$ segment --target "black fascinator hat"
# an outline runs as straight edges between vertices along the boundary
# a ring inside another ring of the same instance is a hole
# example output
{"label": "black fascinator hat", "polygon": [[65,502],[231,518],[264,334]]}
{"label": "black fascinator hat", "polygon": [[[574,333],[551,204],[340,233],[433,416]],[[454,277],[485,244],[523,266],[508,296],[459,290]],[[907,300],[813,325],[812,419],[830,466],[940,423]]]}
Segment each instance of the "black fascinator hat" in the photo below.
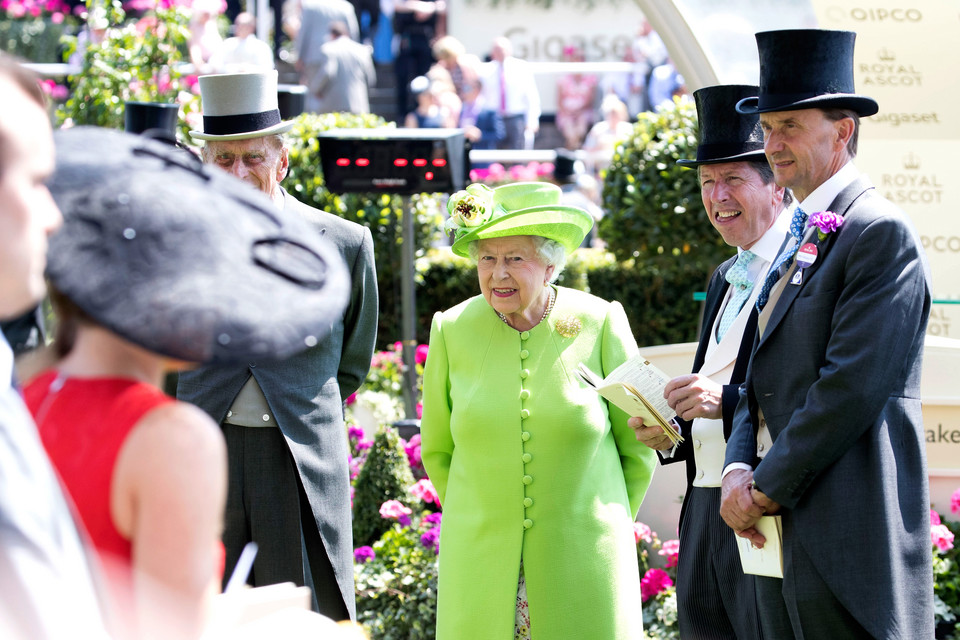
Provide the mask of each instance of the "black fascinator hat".
{"label": "black fascinator hat", "polygon": [[346,306],[350,281],[337,249],[297,217],[285,213],[261,193],[219,169],[206,166],[165,143],[107,129],[82,127],[55,132],[57,166],[49,187],[62,212],[65,224],[49,240],[47,275],[57,289],[94,320],[124,338],[156,353],[185,361],[220,364],[284,358],[319,343]]}

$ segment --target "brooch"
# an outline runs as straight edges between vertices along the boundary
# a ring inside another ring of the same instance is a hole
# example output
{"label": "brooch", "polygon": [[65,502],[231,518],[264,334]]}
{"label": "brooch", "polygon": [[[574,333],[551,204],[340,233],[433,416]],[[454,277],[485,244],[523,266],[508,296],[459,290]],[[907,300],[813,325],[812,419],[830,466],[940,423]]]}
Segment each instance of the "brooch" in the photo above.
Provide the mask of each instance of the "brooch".
{"label": "brooch", "polygon": [[567,316],[560,319],[555,323],[555,328],[558,334],[565,338],[572,338],[578,335],[582,329],[582,323],[580,319],[574,316]]}

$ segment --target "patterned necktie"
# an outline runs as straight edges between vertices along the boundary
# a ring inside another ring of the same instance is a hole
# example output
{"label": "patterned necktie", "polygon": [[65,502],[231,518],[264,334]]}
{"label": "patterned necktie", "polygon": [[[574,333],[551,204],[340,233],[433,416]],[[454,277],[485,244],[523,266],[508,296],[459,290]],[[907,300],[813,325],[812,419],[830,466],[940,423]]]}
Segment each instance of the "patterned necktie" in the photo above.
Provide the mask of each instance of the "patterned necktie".
{"label": "patterned necktie", "polygon": [[779,278],[779,271],[781,266],[792,258],[797,251],[802,240],[807,218],[807,214],[801,208],[797,207],[793,216],[790,227],[790,233],[795,241],[792,246],[779,255],[771,267],[764,282],[757,300],[757,306],[758,312],[762,310],[769,298],[770,291]]}
{"label": "patterned necktie", "polygon": [[749,297],[753,287],[753,282],[748,273],[750,265],[757,256],[749,250],[741,251],[736,261],[726,273],[725,278],[733,289],[733,293],[724,310],[717,328],[717,340],[720,341],[733,323],[745,303]]}

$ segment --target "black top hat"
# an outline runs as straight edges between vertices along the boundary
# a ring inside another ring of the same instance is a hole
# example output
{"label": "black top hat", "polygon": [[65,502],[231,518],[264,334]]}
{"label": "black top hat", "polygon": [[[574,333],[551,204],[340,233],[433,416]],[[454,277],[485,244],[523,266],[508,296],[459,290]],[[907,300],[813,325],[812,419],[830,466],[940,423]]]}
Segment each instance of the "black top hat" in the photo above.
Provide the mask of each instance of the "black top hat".
{"label": "black top hat", "polygon": [[176,139],[179,105],[175,104],[151,102],[132,102],[125,102],[125,132],[140,134],[150,130],[161,130],[164,135],[160,137]]}
{"label": "black top hat", "polygon": [[349,295],[349,276],[336,248],[294,214],[282,210],[266,196],[220,169],[206,166],[167,144],[122,132],[92,127],[79,127],[55,133],[57,165],[49,187],[64,216],[63,227],[50,238],[47,273],[56,288],[102,326],[152,352],[189,362],[235,363],[284,358],[317,344],[341,315]]}
{"label": "black top hat", "polygon": [[297,117],[305,111],[306,86],[297,84],[278,84],[278,107],[280,114],[281,120],[289,120]]}
{"label": "black top hat", "polygon": [[702,88],[694,92],[699,124],[699,141],[696,160],[679,159],[677,165],[688,167],[728,162],[745,162],[765,159],[763,135],[757,114],[739,114],[735,108],[740,100],[757,94],[759,88],[754,85],[716,85]]}
{"label": "black top hat", "polygon": [[853,72],[855,32],[809,29],[761,32],[756,34],[760,65],[760,83],[759,96],[742,99],[736,109],[742,113],[759,113],[817,108],[840,108],[853,110],[861,117],[874,115],[879,109],[877,102],[872,98],[855,93]]}
{"label": "black top hat", "polygon": [[555,180],[562,183],[575,182],[578,175],[583,173],[583,162],[579,161],[575,152],[560,147],[556,152],[553,175]]}

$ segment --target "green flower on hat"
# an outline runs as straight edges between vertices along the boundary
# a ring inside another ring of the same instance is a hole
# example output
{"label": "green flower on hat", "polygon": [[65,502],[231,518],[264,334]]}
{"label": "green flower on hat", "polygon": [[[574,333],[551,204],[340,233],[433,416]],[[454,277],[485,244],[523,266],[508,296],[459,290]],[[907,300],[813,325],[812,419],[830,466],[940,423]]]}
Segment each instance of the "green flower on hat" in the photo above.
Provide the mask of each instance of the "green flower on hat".
{"label": "green flower on hat", "polygon": [[469,185],[465,190],[458,191],[449,198],[447,205],[449,217],[443,228],[447,232],[454,231],[458,237],[469,228],[480,226],[490,219],[493,211],[493,190],[485,185],[477,183]]}

